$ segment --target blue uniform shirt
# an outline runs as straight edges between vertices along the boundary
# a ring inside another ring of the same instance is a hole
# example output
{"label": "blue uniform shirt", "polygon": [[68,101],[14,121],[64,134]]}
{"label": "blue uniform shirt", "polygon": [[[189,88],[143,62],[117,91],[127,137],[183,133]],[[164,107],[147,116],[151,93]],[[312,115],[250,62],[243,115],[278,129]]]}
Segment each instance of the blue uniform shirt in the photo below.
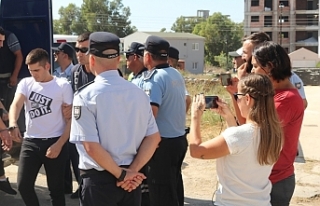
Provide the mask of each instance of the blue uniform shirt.
{"label": "blue uniform shirt", "polygon": [[71,69],[72,69],[74,65],[71,63],[65,70],[64,72],[61,71],[61,67],[57,67],[53,73],[53,75],[57,77],[61,77],[66,78],[69,82],[71,81],[70,76],[71,78]]}
{"label": "blue uniform shirt", "polygon": [[175,69],[166,64],[162,65],[159,65],[158,68],[143,74],[143,79],[142,88],[145,92],[150,98],[151,105],[159,106],[158,114],[157,115],[156,120],[159,130],[161,137],[168,138],[173,138],[181,136],[185,134],[186,112],[186,106],[185,97],[186,93],[184,80],[181,74]]}
{"label": "blue uniform shirt", "polygon": [[75,95],[73,103],[73,110],[70,139],[70,142],[75,143],[80,157],[79,169],[95,169],[100,171],[104,169],[97,164],[86,152],[81,142],[95,142],[100,144],[105,150],[109,152],[115,162],[119,165],[130,165],[135,156],[144,137],[156,133],[158,129],[153,115],[148,96],[140,89],[131,83],[120,77],[117,70],[104,72],[96,76],[94,82],[79,90]]}
{"label": "blue uniform shirt", "polygon": [[300,77],[296,74],[293,72],[292,71],[292,76],[290,78],[290,82],[297,88],[300,95],[302,99],[306,99],[306,97],[304,89],[304,84]]}

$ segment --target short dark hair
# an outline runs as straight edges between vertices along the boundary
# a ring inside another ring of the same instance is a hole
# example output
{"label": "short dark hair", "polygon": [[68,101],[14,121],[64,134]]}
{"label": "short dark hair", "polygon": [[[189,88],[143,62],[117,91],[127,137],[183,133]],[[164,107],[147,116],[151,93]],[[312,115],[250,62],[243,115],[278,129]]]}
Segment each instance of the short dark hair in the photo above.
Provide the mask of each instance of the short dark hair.
{"label": "short dark hair", "polygon": [[42,67],[43,66],[47,63],[49,63],[49,56],[47,51],[41,48],[37,48],[32,50],[31,50],[27,56],[25,62],[27,65],[39,63]]}
{"label": "short dark hair", "polygon": [[270,74],[273,79],[277,81],[283,80],[292,76],[291,69],[292,69],[291,64],[290,58],[287,53],[285,49],[280,45],[276,43],[269,41],[260,44],[256,46],[253,52],[253,56],[256,60],[258,64],[259,64],[263,67],[270,67],[271,69]]}
{"label": "short dark hair", "polygon": [[80,34],[77,39],[77,42],[83,42],[89,40],[89,37],[92,32],[85,32],[81,34]]}
{"label": "short dark hair", "polygon": [[253,33],[250,35],[243,38],[243,41],[250,40],[252,44],[257,45],[262,43],[266,41],[271,41],[270,37],[267,33],[263,32],[256,32],[258,33]]}
{"label": "short dark hair", "polygon": [[1,35],[5,35],[5,31],[2,26],[1,28],[0,26],[0,33]]}

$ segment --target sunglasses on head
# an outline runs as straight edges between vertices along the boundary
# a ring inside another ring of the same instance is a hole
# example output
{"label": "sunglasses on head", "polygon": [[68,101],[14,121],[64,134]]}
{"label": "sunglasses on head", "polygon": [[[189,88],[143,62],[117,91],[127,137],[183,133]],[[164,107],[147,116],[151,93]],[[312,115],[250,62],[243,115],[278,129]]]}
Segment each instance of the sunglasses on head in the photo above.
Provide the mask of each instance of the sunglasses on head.
{"label": "sunglasses on head", "polygon": [[89,50],[88,49],[87,47],[83,47],[81,48],[75,47],[75,51],[78,52],[80,51],[81,53],[85,53]]}

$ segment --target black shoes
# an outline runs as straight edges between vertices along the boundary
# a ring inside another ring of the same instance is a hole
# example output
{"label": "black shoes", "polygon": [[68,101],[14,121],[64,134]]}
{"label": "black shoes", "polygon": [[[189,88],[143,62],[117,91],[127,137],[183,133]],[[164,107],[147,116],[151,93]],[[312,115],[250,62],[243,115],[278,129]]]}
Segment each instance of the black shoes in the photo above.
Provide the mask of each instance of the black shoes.
{"label": "black shoes", "polygon": [[8,178],[6,178],[6,181],[0,181],[0,190],[1,190],[6,193],[9,194],[14,195],[18,194],[17,193],[11,186],[9,182]]}
{"label": "black shoes", "polygon": [[75,199],[79,198],[79,192],[78,188],[75,192],[70,195],[70,197],[71,199]]}

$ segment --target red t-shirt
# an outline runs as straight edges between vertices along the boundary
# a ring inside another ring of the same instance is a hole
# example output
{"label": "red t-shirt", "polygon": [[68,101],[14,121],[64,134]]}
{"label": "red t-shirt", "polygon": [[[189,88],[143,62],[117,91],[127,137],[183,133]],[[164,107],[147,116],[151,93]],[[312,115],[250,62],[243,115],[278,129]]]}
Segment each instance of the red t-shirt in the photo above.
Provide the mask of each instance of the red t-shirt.
{"label": "red t-shirt", "polygon": [[275,105],[279,118],[281,122],[284,134],[284,144],[280,156],[278,160],[273,167],[272,172],[269,178],[273,184],[290,176],[294,173],[294,168],[293,164],[297,153],[298,141],[303,118],[304,114],[304,107],[302,99],[299,94],[297,89],[288,89],[276,90],[276,93],[274,97]]}

